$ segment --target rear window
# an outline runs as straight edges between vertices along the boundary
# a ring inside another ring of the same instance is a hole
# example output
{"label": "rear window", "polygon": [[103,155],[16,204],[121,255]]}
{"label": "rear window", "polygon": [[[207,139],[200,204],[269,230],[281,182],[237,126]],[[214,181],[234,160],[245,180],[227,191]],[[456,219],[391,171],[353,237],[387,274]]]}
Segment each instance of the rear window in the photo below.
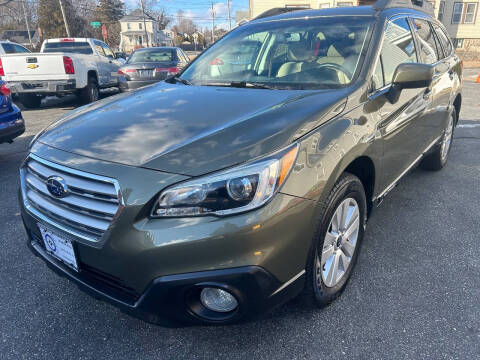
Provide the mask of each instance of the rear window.
{"label": "rear window", "polygon": [[6,54],[21,53],[26,53],[30,52],[29,50],[19,45],[10,43],[4,43],[0,46],[2,46]]}
{"label": "rear window", "polygon": [[128,63],[151,62],[168,62],[173,61],[173,54],[172,50],[168,49],[164,50],[157,50],[151,49],[153,50],[142,50],[134,52],[130,57],[127,62]]}
{"label": "rear window", "polygon": [[44,53],[61,52],[65,52],[81,54],[93,54],[93,51],[91,47],[88,42],[53,42],[51,43],[46,43],[43,50]]}

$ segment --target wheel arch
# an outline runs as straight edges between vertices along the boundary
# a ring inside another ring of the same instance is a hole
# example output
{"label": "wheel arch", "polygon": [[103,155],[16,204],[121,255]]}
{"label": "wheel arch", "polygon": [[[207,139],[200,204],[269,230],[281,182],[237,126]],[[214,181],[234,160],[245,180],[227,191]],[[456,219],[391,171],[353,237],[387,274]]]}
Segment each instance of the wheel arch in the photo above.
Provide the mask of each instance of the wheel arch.
{"label": "wheel arch", "polygon": [[365,191],[367,202],[368,215],[370,215],[371,209],[372,209],[374,193],[376,177],[376,170],[375,165],[372,159],[369,156],[363,155],[356,158],[348,164],[340,174],[339,176],[345,172],[347,172],[358,177],[362,183]]}
{"label": "wheel arch", "polygon": [[96,70],[95,70],[88,70],[87,75],[87,81],[90,77],[94,77],[98,84],[99,81],[98,76],[98,74]]}
{"label": "wheel arch", "polygon": [[453,105],[455,109],[456,113],[456,123],[458,123],[460,112],[461,108],[462,98],[461,94],[459,92],[455,98]]}

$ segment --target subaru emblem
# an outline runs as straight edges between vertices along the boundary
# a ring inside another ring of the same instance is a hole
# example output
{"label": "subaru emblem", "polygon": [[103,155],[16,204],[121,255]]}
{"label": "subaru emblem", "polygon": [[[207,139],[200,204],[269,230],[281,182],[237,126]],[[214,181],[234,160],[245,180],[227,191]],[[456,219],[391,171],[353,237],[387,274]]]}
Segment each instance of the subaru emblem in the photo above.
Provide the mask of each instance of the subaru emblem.
{"label": "subaru emblem", "polygon": [[68,195],[68,187],[65,180],[62,177],[58,176],[51,176],[47,179],[47,183],[46,183],[48,191],[55,197],[60,198],[62,198]]}

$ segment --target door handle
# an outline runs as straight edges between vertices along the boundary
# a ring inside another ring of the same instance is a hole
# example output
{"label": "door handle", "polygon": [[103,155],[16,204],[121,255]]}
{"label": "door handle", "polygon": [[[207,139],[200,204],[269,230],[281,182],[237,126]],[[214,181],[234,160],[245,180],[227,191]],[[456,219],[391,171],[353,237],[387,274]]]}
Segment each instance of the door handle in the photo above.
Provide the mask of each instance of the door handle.
{"label": "door handle", "polygon": [[424,93],[423,95],[423,99],[428,101],[429,100],[430,100],[432,94],[432,90],[429,88],[427,88]]}

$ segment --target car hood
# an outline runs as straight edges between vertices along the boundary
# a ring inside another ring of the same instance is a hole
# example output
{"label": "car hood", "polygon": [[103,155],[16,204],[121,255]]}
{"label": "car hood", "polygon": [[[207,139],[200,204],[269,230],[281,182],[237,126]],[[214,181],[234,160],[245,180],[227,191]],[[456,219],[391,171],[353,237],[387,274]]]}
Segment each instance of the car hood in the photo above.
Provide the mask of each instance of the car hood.
{"label": "car hood", "polygon": [[91,158],[185,175],[196,176],[244,162],[280,149],[333,116],[332,109],[340,110],[345,103],[347,89],[333,90],[300,91],[201,86],[188,86],[180,84],[169,84],[164,82],[127,94],[121,94],[77,109],[52,125],[37,140],[52,147]]}

